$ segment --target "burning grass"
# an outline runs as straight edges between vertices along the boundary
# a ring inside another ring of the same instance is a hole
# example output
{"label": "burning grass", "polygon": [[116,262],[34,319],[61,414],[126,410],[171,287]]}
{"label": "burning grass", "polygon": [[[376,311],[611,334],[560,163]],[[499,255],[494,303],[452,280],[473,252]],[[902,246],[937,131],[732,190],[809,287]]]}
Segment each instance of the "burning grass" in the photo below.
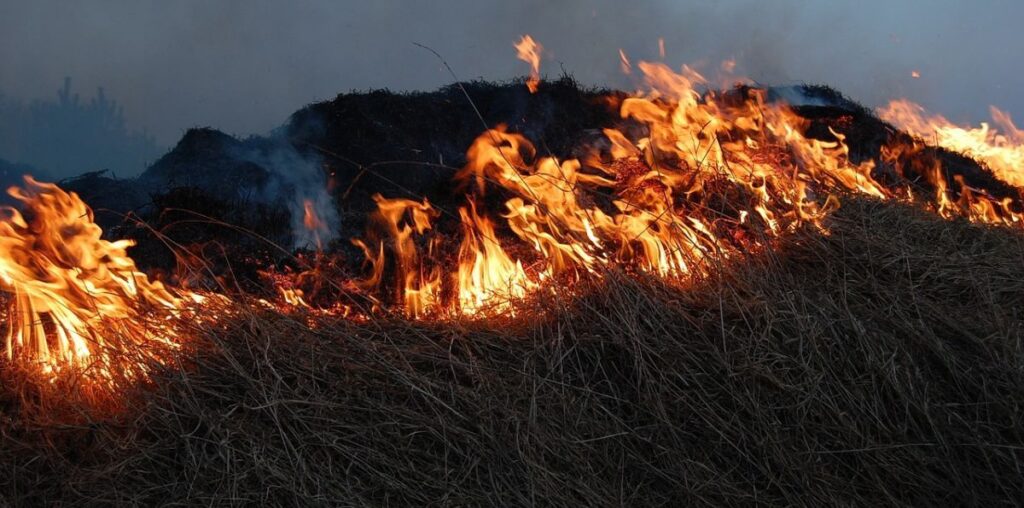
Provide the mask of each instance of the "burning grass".
{"label": "burning grass", "polygon": [[[242,305],[236,317],[202,330],[179,368],[155,369],[152,384],[129,389],[124,395],[129,410],[104,415],[34,412],[20,401],[4,401],[0,446],[0,501],[15,505],[86,504],[224,503],[529,505],[775,504],[996,504],[1022,501],[1019,466],[1024,458],[1024,309],[1024,247],[1020,233],[1003,228],[946,220],[902,204],[850,197],[826,222],[829,235],[809,227],[782,238],[783,248],[750,254],[683,286],[648,276],[607,274],[601,281],[584,277],[573,297],[560,293],[522,301],[522,316],[443,323],[386,318],[322,321],[311,329],[302,319]],[[0,367],[7,397],[12,371]]]}
{"label": "burning grass", "polygon": [[[440,201],[384,177],[409,198],[374,192],[364,235],[349,238],[365,263],[353,271],[345,252],[320,240],[334,234],[309,198],[292,218],[317,248],[310,266],[298,257],[256,270],[275,296],[230,283],[231,255],[219,266],[204,258],[207,244],[177,240],[145,223],[180,263],[172,278],[141,272],[126,251],[132,240],[106,240],[78,195],[27,178],[25,190],[10,189],[25,211],[5,210],[0,290],[9,295],[0,409],[5,490],[15,504],[84,503],[150,504],[180,500],[194,503],[523,504],[848,504],[1020,501],[1021,408],[1022,193],[1001,175],[975,163],[967,172],[946,164],[943,153],[855,108],[802,109],[771,99],[771,91],[742,85],[716,92],[697,70],[641,61],[635,65],[650,89],[630,96],[608,95],[622,119],[563,158],[506,125],[490,126],[471,143],[461,168],[430,162],[432,169],[450,170]],[[197,210],[179,210],[183,223],[246,230]],[[1005,137],[980,140],[1005,149]],[[536,78],[540,48],[529,57]],[[531,99],[545,90],[534,80]]]}

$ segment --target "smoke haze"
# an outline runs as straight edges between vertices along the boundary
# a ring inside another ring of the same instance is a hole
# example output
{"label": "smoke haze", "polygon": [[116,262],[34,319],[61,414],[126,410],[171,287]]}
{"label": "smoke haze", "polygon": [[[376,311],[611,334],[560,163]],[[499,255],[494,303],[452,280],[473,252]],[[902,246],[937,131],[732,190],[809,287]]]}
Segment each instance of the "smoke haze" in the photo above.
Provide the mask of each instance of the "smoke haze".
{"label": "smoke haze", "polygon": [[[1020,23],[1024,16],[1024,3],[999,0],[983,2],[866,0],[858,2],[787,0],[768,2],[744,0],[682,2],[670,0],[631,3],[607,0],[497,2],[485,0],[417,1],[270,1],[138,0],[81,2],[4,0],[0,5],[0,92],[7,101],[54,101],[66,75],[86,94],[100,87],[122,108],[128,129],[149,131],[160,146],[171,146],[189,126],[210,126],[238,135],[267,132],[304,104],[354,89],[430,90],[452,81],[438,59],[412,42],[422,43],[440,52],[462,79],[506,79],[527,74],[527,65],[517,60],[511,43],[529,32],[546,48],[541,73],[556,77],[564,69],[585,84],[633,88],[635,83],[619,71],[618,48],[635,60],[658,58],[658,37],[664,37],[668,64],[701,63],[713,67],[726,58],[736,58],[738,73],[768,84],[803,82],[829,84],[871,107],[903,95],[956,121],[983,121],[990,103],[1024,116],[1024,64]],[[32,153],[18,158],[32,163]],[[87,163],[80,171],[96,169]]]}

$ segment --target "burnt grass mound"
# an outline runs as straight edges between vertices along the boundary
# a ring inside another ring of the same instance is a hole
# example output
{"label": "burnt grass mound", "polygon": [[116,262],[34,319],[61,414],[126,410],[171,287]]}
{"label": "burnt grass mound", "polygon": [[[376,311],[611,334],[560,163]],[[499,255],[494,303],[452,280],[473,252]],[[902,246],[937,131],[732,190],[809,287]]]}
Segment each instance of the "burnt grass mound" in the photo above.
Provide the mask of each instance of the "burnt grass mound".
{"label": "burnt grass mound", "polygon": [[[685,285],[617,271],[541,301],[526,299],[512,317],[435,323],[385,317],[363,321],[337,319],[311,327],[304,317],[251,309],[204,333],[180,364],[157,373],[151,383],[125,390],[125,410],[101,415],[61,408],[45,411],[24,406],[13,378],[0,366],[0,505],[270,504],[275,505],[921,505],[1016,505],[1024,502],[1024,237],[1009,229],[941,218],[910,205],[844,196],[841,208],[827,219],[828,235],[808,228],[782,238],[779,248],[750,255]],[[137,239],[133,257],[150,271],[171,270],[175,261],[152,231],[185,244],[215,243],[247,254],[233,257],[232,275],[256,288],[260,263],[287,263],[282,255],[240,231],[247,228],[287,246],[287,206],[258,192],[279,178],[259,155],[283,150],[304,160],[314,160],[326,174],[342,220],[342,238],[358,235],[373,193],[424,193],[443,205],[445,185],[483,125],[457,86],[426,94],[355,93],[303,108],[270,137],[238,139],[210,129],[195,129],[137,180],[115,180],[97,172],[64,184],[92,204],[111,235]],[[566,77],[529,96],[521,84],[469,83],[465,87],[488,123],[504,122],[558,156],[569,156],[582,139],[619,120],[604,91],[583,90]],[[808,86],[804,93],[821,99],[796,109],[827,137],[828,126],[846,135],[853,158],[876,158],[885,139],[903,135],[829,88]],[[1018,200],[1017,191],[997,183],[982,166],[956,153],[925,149],[968,182]],[[219,223],[243,224],[229,233]],[[218,220],[191,221],[195,213]]]}

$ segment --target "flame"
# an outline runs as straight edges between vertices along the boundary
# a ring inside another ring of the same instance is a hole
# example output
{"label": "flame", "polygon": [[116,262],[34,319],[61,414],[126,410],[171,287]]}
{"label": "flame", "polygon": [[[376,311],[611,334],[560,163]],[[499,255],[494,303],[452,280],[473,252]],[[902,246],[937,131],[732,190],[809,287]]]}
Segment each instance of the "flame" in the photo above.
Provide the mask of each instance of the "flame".
{"label": "flame", "polygon": [[1024,186],[1024,131],[1016,127],[1009,114],[991,106],[992,125],[983,121],[978,127],[960,126],[952,123],[941,115],[928,115],[923,107],[907,100],[892,101],[878,112],[879,116],[904,131],[923,140],[956,152],[960,152],[987,165],[999,179],[1018,188]]}
{"label": "flame", "polygon": [[[619,102],[620,115],[643,128],[627,130],[604,129],[605,141],[589,147],[583,157],[563,160],[541,155],[527,138],[500,125],[479,135],[467,150],[467,163],[454,177],[467,191],[467,205],[459,209],[463,237],[455,260],[415,254],[417,243],[436,251],[437,234],[410,242],[413,231],[426,234],[427,226],[414,229],[389,219],[398,282],[407,314],[418,317],[444,312],[484,315],[513,312],[511,302],[525,297],[552,277],[568,281],[584,276],[599,276],[607,264],[674,278],[704,276],[728,258],[769,246],[774,238],[806,225],[827,232],[822,220],[839,205],[838,194],[860,194],[881,199],[914,199],[910,181],[924,179],[932,188],[929,204],[943,217],[963,216],[978,221],[1012,223],[1021,220],[1006,200],[998,201],[956,177],[949,182],[937,159],[930,166],[903,170],[904,181],[885,185],[876,180],[874,160],[854,161],[844,135],[831,129],[819,139],[806,136],[810,123],[784,103],[768,101],[766,91],[747,87],[725,92],[708,91],[706,78],[688,65],[676,72],[664,64],[640,61],[636,65],[648,88]],[[494,190],[505,196],[503,223],[528,251],[507,251],[496,238],[496,224],[477,205]],[[367,284],[378,287],[387,262],[383,243],[371,248],[364,246],[371,269]],[[882,146],[882,160],[899,167],[909,148],[893,143]],[[427,204],[399,199],[401,210],[417,209],[426,214]],[[731,72],[736,64],[730,60],[721,65],[722,72]],[[625,69],[633,69],[623,51],[619,53]],[[452,288],[442,274],[455,273]],[[1009,138],[1020,132],[1007,128]],[[1012,125],[1004,114],[1003,125]]]}
{"label": "flame", "polygon": [[321,234],[326,232],[326,224],[321,221],[316,212],[314,202],[310,199],[303,199],[303,225],[308,231],[312,233],[316,244],[317,250],[322,250]]}
{"label": "flame", "polygon": [[0,221],[0,289],[9,296],[5,347],[7,358],[27,366],[37,366],[40,372],[50,374],[70,368],[90,371],[92,377],[106,379],[116,376],[136,377],[145,373],[147,360],[161,360],[161,353],[177,346],[178,337],[168,322],[184,304],[183,300],[137,270],[126,249],[132,245],[130,240],[108,241],[101,238],[102,231],[93,221],[92,212],[76,194],[64,192],[56,186],[26,177],[24,188],[11,187],[7,192],[21,203],[23,211],[7,207]]}
{"label": "flame", "polygon": [[919,71],[917,70],[912,70],[911,72],[911,76],[912,78],[917,79],[921,77],[921,75]]}
{"label": "flame", "polygon": [[632,73],[632,66],[630,61],[628,57],[623,49],[619,49],[620,65],[620,69],[623,73],[628,75]]}
{"label": "flame", "polygon": [[514,46],[517,52],[517,57],[521,60],[529,64],[531,69],[530,76],[527,81],[527,87],[531,93],[536,93],[538,89],[540,78],[539,71],[541,54],[543,50],[543,46],[538,43],[529,35],[524,35]]}
{"label": "flame", "polygon": [[278,289],[281,296],[285,303],[291,306],[295,307],[310,308],[310,305],[306,302],[304,292],[300,289],[279,287]]}
{"label": "flame", "polygon": [[[822,217],[837,206],[832,192],[857,192],[885,199],[892,195],[872,178],[873,162],[852,163],[843,135],[832,131],[833,142],[804,137],[806,122],[783,104],[767,103],[764,91],[752,90],[749,97],[730,97],[697,91],[706,79],[688,66],[676,73],[662,64],[638,62],[650,91],[623,100],[619,114],[646,127],[641,136],[606,128],[607,146],[577,160],[538,156],[532,142],[501,125],[478,136],[467,152],[467,163],[455,177],[470,190],[469,205],[459,210],[463,236],[455,268],[423,265],[406,238],[408,226],[391,227],[398,258],[398,274],[406,295],[417,295],[416,301],[405,300],[406,310],[415,316],[437,306],[472,314],[509,311],[508,301],[522,298],[548,278],[599,274],[601,266],[614,264],[669,277],[699,276],[708,273],[715,265],[741,251],[756,249],[772,238],[807,223],[820,228]],[[502,216],[510,231],[532,250],[539,267],[528,271],[496,241],[494,223],[478,211],[477,202],[493,187],[508,195]],[[372,286],[381,282],[383,248],[364,248],[372,268],[367,280]],[[446,290],[437,288],[438,273],[456,272],[455,300],[439,298]],[[403,199],[404,209],[418,204]],[[418,298],[429,287],[429,299]],[[407,263],[416,258],[415,269]]]}
{"label": "flame", "polygon": [[[421,202],[400,198],[388,199],[375,195],[378,210],[371,219],[368,236],[377,238],[375,249],[362,239],[355,240],[356,245],[361,247],[371,268],[368,277],[361,282],[362,288],[375,291],[385,285],[385,269],[390,268],[394,273],[396,299],[402,303],[407,316],[416,318],[438,313],[444,310],[456,310],[465,314],[498,313],[507,310],[510,299],[521,298],[536,285],[526,274],[521,263],[510,258],[498,241],[491,221],[478,215],[474,200],[458,210],[462,224],[463,238],[454,261],[456,268],[446,270],[437,262],[439,237],[427,240],[427,252],[423,253],[417,243],[431,227],[431,222],[440,214],[425,199]],[[456,274],[452,279],[457,298],[448,302],[442,301],[445,271]],[[294,299],[294,295],[287,294],[288,299]]]}
{"label": "flame", "polygon": [[968,186],[962,175],[954,175],[950,182],[940,157],[928,151],[928,147],[920,139],[908,141],[892,140],[881,147],[881,157],[884,162],[891,165],[904,179],[931,187],[933,194],[933,201],[925,204],[945,219],[961,216],[975,222],[1009,225],[1020,224],[1024,218],[1010,196],[999,199],[980,189],[974,189]]}
{"label": "flame", "polygon": [[483,312],[498,313],[510,310],[510,300],[523,298],[536,284],[526,274],[521,263],[510,258],[503,249],[497,239],[492,223],[487,219],[478,215],[475,202],[470,199],[468,208],[464,207],[459,210],[464,235],[459,250],[458,271],[457,278],[459,297],[459,308],[465,315]]}
{"label": "flame", "polygon": [[[783,106],[765,103],[762,92],[734,105],[696,92],[704,77],[685,66],[679,74],[660,64],[638,63],[651,88],[650,95],[630,97],[622,102],[621,115],[647,126],[648,136],[631,140],[625,133],[610,129],[604,131],[611,145],[607,153],[594,153],[585,160],[560,161],[547,156],[532,160],[536,150],[526,138],[500,127],[480,135],[468,151],[469,162],[456,178],[475,182],[480,193],[487,182],[517,195],[506,202],[508,227],[544,259],[551,274],[593,272],[597,266],[611,261],[666,276],[678,276],[706,272],[712,261],[727,257],[739,248],[729,240],[735,235],[730,226],[742,226],[751,213],[760,217],[768,235],[776,235],[803,222],[817,223],[824,209],[807,195],[808,181],[820,183],[818,191],[846,190],[887,198],[888,194],[870,175],[873,163],[851,164],[842,135],[832,132],[837,141],[826,142],[803,137],[803,120]],[[711,218],[700,198],[710,186],[734,188],[728,192],[740,198],[717,219]],[[786,158],[757,159],[753,146],[785,150]],[[610,200],[610,208],[592,204],[596,195]]]}
{"label": "flame", "polygon": [[[426,199],[420,202],[403,198],[387,199],[376,193],[373,198],[379,208],[371,218],[370,236],[377,239],[370,243],[357,239],[353,242],[362,249],[372,269],[369,277],[359,283],[365,289],[377,289],[382,286],[385,268],[389,259],[385,252],[393,253],[395,276],[396,280],[395,291],[398,300],[403,302],[407,313],[412,317],[419,317],[425,314],[437,300],[441,276],[439,268],[425,270],[416,240],[432,227],[431,222],[439,214]],[[437,241],[432,241],[430,245],[431,251]]]}

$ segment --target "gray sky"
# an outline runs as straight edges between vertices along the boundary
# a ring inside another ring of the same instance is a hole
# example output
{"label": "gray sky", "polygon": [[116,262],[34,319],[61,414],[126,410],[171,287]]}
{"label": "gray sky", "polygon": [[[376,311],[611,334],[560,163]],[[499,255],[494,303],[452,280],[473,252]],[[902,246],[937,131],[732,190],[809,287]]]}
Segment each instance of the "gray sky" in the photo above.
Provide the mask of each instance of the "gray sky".
{"label": "gray sky", "polygon": [[[628,87],[630,81],[620,75],[617,50],[622,47],[634,59],[657,59],[657,37],[665,37],[668,63],[715,62],[734,56],[743,74],[766,83],[810,82],[830,84],[870,106],[904,95],[956,120],[982,120],[990,103],[1024,117],[1024,29],[1024,2],[1007,0],[953,1],[864,0],[857,2],[795,0],[653,1],[632,3],[612,0],[528,1],[457,0],[413,1],[126,0],[120,1],[0,0],[0,93],[20,99],[53,98],[65,75],[73,76],[76,89],[88,96],[101,84],[124,108],[130,127],[150,129],[163,145],[172,145],[188,126],[210,125],[235,134],[263,133],[281,123],[298,107],[354,89],[431,90],[451,80],[435,58],[411,42],[423,43],[443,54],[461,78],[503,79],[527,72],[510,45],[522,34],[530,33],[547,48],[541,71],[557,77],[560,63],[583,83]],[[921,79],[910,78],[913,69],[921,70]]]}

